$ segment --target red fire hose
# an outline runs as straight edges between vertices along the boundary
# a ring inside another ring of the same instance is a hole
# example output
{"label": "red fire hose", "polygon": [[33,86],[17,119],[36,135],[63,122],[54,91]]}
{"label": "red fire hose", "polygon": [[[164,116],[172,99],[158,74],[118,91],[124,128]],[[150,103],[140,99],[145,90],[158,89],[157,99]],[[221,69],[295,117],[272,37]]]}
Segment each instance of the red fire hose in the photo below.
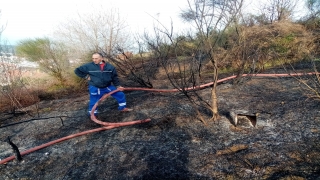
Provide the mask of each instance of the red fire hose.
{"label": "red fire hose", "polygon": [[[33,152],[63,141],[76,137],[92,133],[111,129],[124,126],[128,126],[136,124],[146,123],[151,121],[151,119],[139,120],[132,121],[126,122],[115,123],[105,122],[98,120],[94,115],[94,110],[97,108],[98,104],[115,92],[119,91],[120,90],[116,90],[104,95],[94,106],[91,111],[91,120],[92,120],[97,123],[103,125],[104,127],[94,129],[85,131],[64,137],[35,147],[27,150],[21,153],[22,156]],[[263,77],[288,77],[292,76],[313,75],[319,75],[320,73],[313,72],[311,73],[305,73],[283,74],[244,74],[241,76]],[[134,88],[128,87],[130,88],[124,88],[125,91],[136,91],[140,90],[141,91],[164,92],[177,92],[180,90],[178,89],[170,89],[172,90],[160,89],[138,88]],[[195,90],[204,88],[213,85],[213,82],[205,84],[195,87],[186,88],[185,90]],[[0,164],[5,164],[10,161],[16,158],[14,157],[16,156],[11,156],[9,157],[4,159],[0,161]],[[236,78],[237,76],[234,76],[236,75],[221,79],[217,81],[219,83],[232,79]]]}

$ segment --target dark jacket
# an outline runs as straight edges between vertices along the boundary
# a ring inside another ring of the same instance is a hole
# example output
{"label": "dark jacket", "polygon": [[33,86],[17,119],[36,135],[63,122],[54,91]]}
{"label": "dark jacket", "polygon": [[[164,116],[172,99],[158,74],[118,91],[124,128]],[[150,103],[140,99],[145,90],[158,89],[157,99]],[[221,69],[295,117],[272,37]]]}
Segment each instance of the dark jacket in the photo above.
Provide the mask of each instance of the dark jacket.
{"label": "dark jacket", "polygon": [[105,64],[103,71],[101,71],[100,66],[99,64],[96,64],[92,62],[83,65],[75,69],[75,71],[74,71],[76,75],[82,78],[87,78],[88,75],[90,78],[89,85],[91,85],[100,88],[104,88],[109,86],[112,84],[115,86],[120,86],[120,84],[117,73],[115,67],[108,63]]}

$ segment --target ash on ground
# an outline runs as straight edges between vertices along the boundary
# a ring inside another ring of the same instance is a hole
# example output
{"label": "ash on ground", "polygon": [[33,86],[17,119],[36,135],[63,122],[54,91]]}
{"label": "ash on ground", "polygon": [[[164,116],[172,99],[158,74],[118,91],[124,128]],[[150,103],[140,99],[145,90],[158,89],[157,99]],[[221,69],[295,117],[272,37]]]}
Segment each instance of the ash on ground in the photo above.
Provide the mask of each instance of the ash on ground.
{"label": "ash on ground", "polygon": [[[225,84],[219,85],[218,96],[220,120],[214,122],[210,120],[211,115],[210,111],[200,109],[203,118],[207,124],[203,123],[194,108],[184,96],[178,93],[163,93],[136,91],[126,93],[128,104],[135,111],[123,113],[117,111],[117,102],[111,98],[106,99],[99,107],[100,114],[97,119],[110,122],[119,122],[150,118],[152,122],[92,133],[61,142],[23,156],[23,161],[13,160],[4,165],[0,165],[0,179],[320,179],[320,101],[308,98],[308,94],[295,78],[287,77],[285,78],[253,78],[239,85]],[[40,102],[40,117],[52,117],[49,119],[37,120],[1,128],[0,159],[14,155],[12,149],[4,140],[9,136],[22,152],[34,147],[70,135],[87,130],[102,127],[90,120],[87,114],[88,95],[84,95],[76,98]],[[244,125],[235,125],[227,115],[230,111],[242,110],[252,113],[258,113],[255,127]],[[10,118],[10,123],[30,119],[29,115]],[[210,88],[199,91],[202,96],[210,98]],[[1,121],[1,126],[8,124],[8,121]]]}

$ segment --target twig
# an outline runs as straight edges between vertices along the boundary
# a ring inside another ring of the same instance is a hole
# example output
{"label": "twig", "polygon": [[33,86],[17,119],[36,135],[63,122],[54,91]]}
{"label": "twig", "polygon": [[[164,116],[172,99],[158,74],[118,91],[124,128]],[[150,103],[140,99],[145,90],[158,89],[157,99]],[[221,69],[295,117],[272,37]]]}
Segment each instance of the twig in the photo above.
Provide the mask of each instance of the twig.
{"label": "twig", "polygon": [[63,120],[61,116],[60,118],[61,122],[64,127],[64,125]]}
{"label": "twig", "polygon": [[70,117],[68,116],[55,116],[53,117],[38,118],[35,118],[19,122],[8,124],[1,126],[0,127],[1,128],[7,127],[10,126],[19,124],[28,122],[38,120],[42,120],[54,118],[60,118],[62,122],[63,126],[64,125],[62,119],[62,117]]}
{"label": "twig", "polygon": [[22,160],[22,157],[18,148],[10,139],[9,135],[7,138],[7,141],[12,148],[14,152],[16,155],[17,160],[20,161]]}

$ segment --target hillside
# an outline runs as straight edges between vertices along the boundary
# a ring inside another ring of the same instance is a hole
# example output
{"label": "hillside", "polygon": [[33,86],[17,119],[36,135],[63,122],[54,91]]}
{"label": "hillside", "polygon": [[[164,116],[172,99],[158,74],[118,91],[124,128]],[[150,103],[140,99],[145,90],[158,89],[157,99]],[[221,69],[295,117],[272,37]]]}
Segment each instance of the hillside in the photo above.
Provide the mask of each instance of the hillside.
{"label": "hillside", "polygon": [[[117,105],[115,100],[109,98],[100,105],[101,114],[97,117],[102,121],[119,122],[151,118],[151,122],[143,124],[117,128],[85,135],[55,144],[24,156],[22,161],[13,160],[4,165],[0,165],[0,179],[320,179],[320,101],[308,98],[308,93],[296,79],[290,77],[270,78],[249,78],[241,84],[235,85],[230,82],[218,85],[218,99],[221,118],[216,122],[210,121],[210,112],[202,109],[202,113],[207,125],[201,122],[193,107],[185,97],[178,93],[161,93],[138,91],[126,92],[128,104],[135,111],[123,113],[117,111]],[[0,160],[13,155],[13,151],[4,140],[9,136],[14,143],[23,151],[59,138],[83,131],[101,127],[93,122],[86,114],[88,95],[84,94],[75,98],[69,98],[39,102],[40,117],[58,117],[32,121],[6,127],[4,125],[11,123],[31,119],[27,115],[13,118],[1,122]],[[251,113],[258,113],[256,126],[252,127],[242,118],[236,127],[232,121],[229,114],[235,111],[247,111]],[[210,88],[200,90],[200,94],[205,94],[210,98]],[[269,70],[269,73],[276,73],[280,70]]]}

